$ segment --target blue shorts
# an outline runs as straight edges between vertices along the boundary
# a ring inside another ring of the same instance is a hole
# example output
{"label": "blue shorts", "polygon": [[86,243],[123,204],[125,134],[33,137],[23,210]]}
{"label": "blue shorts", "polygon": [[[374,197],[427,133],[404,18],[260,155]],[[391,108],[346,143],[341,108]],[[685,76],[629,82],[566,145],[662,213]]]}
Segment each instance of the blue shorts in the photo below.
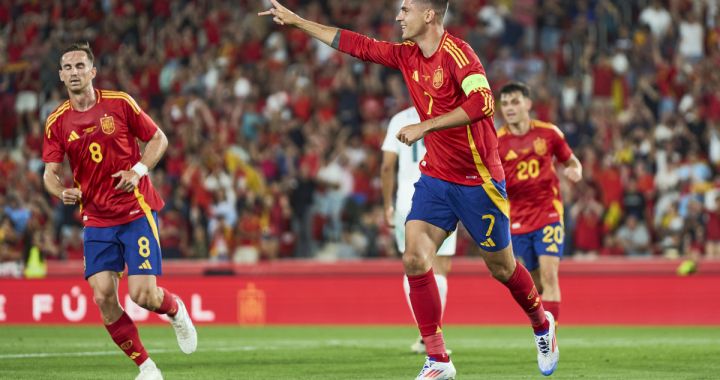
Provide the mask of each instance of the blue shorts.
{"label": "blue shorts", "polygon": [[412,200],[412,206],[406,221],[415,220],[421,220],[436,226],[448,232],[456,229],[458,221],[461,221],[476,243],[485,251],[495,252],[507,247],[510,242],[509,206],[505,189],[505,182],[498,183],[494,181],[488,182],[480,186],[468,186],[453,183],[421,174],[421,178],[415,183],[415,190]]}
{"label": "blue shorts", "polygon": [[564,228],[561,222],[555,222],[544,227],[528,233],[522,234],[513,234],[512,237],[513,250],[516,258],[522,262],[529,271],[536,270],[539,266],[538,256],[545,255],[562,257],[564,245]]}
{"label": "blue shorts", "polygon": [[84,227],[84,274],[86,279],[94,274],[104,271],[123,272],[126,264],[128,268],[128,275],[161,275],[161,250],[159,241],[157,213],[153,211],[151,220],[147,215],[125,224],[109,227]]}

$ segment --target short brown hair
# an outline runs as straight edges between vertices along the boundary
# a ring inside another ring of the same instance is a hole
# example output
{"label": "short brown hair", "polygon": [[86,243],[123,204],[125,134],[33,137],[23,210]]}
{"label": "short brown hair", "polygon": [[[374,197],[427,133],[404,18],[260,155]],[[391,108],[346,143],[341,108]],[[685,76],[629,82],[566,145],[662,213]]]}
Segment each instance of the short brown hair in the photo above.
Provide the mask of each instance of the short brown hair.
{"label": "short brown hair", "polygon": [[69,52],[78,51],[82,51],[86,53],[89,61],[94,65],[94,56],[90,46],[89,42],[85,41],[78,41],[66,47],[61,54],[61,58],[65,54]]}
{"label": "short brown hair", "polygon": [[520,92],[524,97],[529,98],[531,94],[529,86],[522,82],[510,82],[502,87],[500,91],[500,97],[504,94],[510,94],[516,92]]}
{"label": "short brown hair", "polygon": [[426,4],[430,6],[435,12],[442,21],[446,12],[448,8],[449,0],[412,0],[414,1],[421,2]]}

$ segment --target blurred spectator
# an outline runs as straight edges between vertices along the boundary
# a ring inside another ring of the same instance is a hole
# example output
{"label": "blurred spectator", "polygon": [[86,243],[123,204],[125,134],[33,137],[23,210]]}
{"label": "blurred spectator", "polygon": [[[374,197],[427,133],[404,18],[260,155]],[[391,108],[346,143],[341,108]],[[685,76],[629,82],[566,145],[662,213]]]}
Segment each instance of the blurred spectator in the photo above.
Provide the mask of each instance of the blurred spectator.
{"label": "blurred spectator", "polygon": [[625,250],[625,254],[630,257],[647,257],[651,256],[650,236],[647,227],[634,215],[631,214],[626,217],[625,222],[618,230],[616,235],[619,242]]}
{"label": "blurred spectator", "polygon": [[[14,261],[33,245],[47,258],[76,259],[83,256],[77,209],[52,200],[42,188],[40,153],[46,117],[67,97],[57,78],[57,61],[61,47],[77,39],[90,40],[103,74],[95,78],[99,88],[118,88],[131,94],[166,131],[171,145],[152,177],[168,206],[159,214],[165,256],[175,258],[208,258],[246,262],[284,257],[315,257],[329,244],[342,245],[349,257],[392,256],[391,235],[374,221],[378,201],[378,149],[388,117],[411,102],[399,73],[347,57],[293,29],[281,30],[256,17],[258,1],[151,2],[43,2],[20,0],[0,5],[0,218],[3,222],[0,256]],[[564,185],[570,215],[569,229],[579,257],[622,253],[620,235],[640,236],[629,224],[646,225],[650,239],[642,251],[657,251],[674,258],[689,251],[715,258],[720,234],[715,228],[716,208],[699,209],[692,200],[712,204],[720,161],[720,16],[714,1],[520,0],[508,1],[468,0],[451,2],[447,29],[470,42],[482,59],[493,88],[517,78],[537,87],[534,117],[552,120],[562,129],[572,147],[581,154],[588,180],[576,186]],[[320,21],[355,29],[376,38],[398,41],[399,33],[393,10],[377,13],[387,2],[372,0],[360,8],[356,2],[308,1],[298,2],[298,12]],[[72,185],[72,173],[66,172],[62,182]]]}

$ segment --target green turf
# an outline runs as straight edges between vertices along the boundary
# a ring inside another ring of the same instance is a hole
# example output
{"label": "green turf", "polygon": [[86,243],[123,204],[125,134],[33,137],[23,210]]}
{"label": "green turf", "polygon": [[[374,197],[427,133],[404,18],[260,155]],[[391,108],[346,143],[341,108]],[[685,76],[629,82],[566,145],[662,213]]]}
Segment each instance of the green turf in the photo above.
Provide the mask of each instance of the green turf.
{"label": "green turf", "polygon": [[[168,379],[414,379],[424,359],[407,351],[417,331],[411,327],[328,327],[324,326],[244,328],[238,327],[199,327],[199,351],[189,356],[181,354],[170,326],[141,326],[141,335],[153,358]],[[563,326],[560,331],[561,362],[552,379],[710,379],[720,377],[720,327],[581,327]],[[137,370],[112,342],[102,327],[2,326],[0,330],[0,379],[133,379]],[[454,350],[453,360],[458,371],[458,379],[543,379],[537,370],[532,335],[525,327],[447,326],[445,332],[449,347]]]}

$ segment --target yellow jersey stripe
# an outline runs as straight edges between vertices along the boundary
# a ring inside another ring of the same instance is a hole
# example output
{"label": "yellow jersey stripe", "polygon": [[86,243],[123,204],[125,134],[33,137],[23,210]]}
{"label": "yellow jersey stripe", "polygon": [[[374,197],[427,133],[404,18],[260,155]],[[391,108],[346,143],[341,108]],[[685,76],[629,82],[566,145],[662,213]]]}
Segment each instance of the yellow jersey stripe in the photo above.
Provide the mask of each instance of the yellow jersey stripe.
{"label": "yellow jersey stripe", "polygon": [[469,145],[472,153],[474,162],[477,170],[483,180],[482,187],[496,206],[503,214],[509,218],[509,201],[497,190],[492,181],[492,177],[482,160],[476,146],[472,135],[470,126],[466,126]]}
{"label": "yellow jersey stripe", "polygon": [[502,126],[497,132],[497,137],[501,137],[509,133],[508,128],[507,126]]}
{"label": "yellow jersey stripe", "polygon": [[449,39],[443,46],[446,50],[452,53],[457,59],[461,68],[465,66],[468,62],[465,60],[463,58],[460,54],[462,52],[460,52],[456,49],[449,43]]}
{"label": "yellow jersey stripe", "polygon": [[132,97],[125,93],[113,93],[102,91],[103,98],[108,99],[121,99],[126,101],[133,109],[136,114],[140,114],[141,112],[140,108]]}
{"label": "yellow jersey stripe", "polygon": [[562,226],[564,227],[564,207],[561,201],[554,199],[552,202],[555,209],[558,212],[561,225]]}
{"label": "yellow jersey stripe", "polygon": [[160,245],[160,240],[159,235],[158,228],[154,218],[152,214],[152,211],[149,205],[145,202],[144,197],[140,192],[138,188],[135,186],[134,194],[138,201],[147,219],[152,231],[154,236]]}
{"label": "yellow jersey stripe", "polygon": [[454,41],[448,39],[446,41],[449,46],[458,53],[458,55],[461,59],[466,65],[470,63],[467,57],[464,53],[454,42]]}
{"label": "yellow jersey stripe", "polygon": [[564,138],[564,134],[556,125],[549,123],[544,122],[537,120],[532,120],[532,126],[545,129],[550,129],[556,132],[560,137]]}
{"label": "yellow jersey stripe", "polygon": [[51,127],[57,119],[58,118],[65,112],[70,109],[70,103],[66,102],[57,110],[47,118],[45,126],[45,131],[47,135],[48,139],[51,135]]}
{"label": "yellow jersey stripe", "polygon": [[464,67],[463,66],[461,62],[454,52],[447,47],[448,46],[443,46],[444,51],[445,50],[451,55],[458,66],[460,68]]}

